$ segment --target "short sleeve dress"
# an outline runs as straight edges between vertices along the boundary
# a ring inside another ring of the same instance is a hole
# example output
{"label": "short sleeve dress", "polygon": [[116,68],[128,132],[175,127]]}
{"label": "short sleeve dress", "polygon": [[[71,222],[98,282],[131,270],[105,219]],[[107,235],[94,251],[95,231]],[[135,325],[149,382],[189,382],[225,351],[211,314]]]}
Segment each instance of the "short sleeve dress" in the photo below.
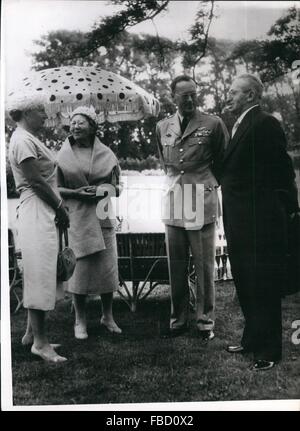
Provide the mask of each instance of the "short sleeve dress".
{"label": "short sleeve dress", "polygon": [[56,181],[56,162],[50,150],[34,136],[21,127],[17,127],[10,140],[9,157],[17,189],[20,194],[18,210],[18,234],[22,256],[23,270],[23,303],[25,308],[47,311],[54,309],[57,297],[61,296],[61,286],[57,286],[57,276],[56,272],[58,249],[58,232],[55,222],[55,211],[48,204],[38,197],[24,176],[21,164],[25,159],[34,158],[38,163],[41,174],[59,197]]}

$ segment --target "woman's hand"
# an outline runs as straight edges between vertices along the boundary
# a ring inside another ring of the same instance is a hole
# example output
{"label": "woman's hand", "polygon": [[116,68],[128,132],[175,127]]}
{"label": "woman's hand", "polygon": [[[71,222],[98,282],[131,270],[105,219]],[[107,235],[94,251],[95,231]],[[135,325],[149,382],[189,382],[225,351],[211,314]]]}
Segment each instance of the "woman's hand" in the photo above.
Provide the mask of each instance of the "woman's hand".
{"label": "woman's hand", "polygon": [[62,229],[65,229],[69,227],[70,225],[69,217],[68,212],[66,208],[62,203],[61,205],[56,211],[56,216],[55,220],[57,225]]}
{"label": "woman's hand", "polygon": [[84,200],[91,200],[95,199],[96,195],[96,186],[84,186],[75,190],[76,196],[76,198]]}

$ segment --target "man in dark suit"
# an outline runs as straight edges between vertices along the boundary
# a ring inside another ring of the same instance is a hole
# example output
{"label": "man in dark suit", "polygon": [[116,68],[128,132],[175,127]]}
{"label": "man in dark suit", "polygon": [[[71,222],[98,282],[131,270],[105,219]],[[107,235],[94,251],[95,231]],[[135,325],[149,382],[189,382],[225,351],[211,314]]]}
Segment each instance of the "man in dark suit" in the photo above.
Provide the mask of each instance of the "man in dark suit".
{"label": "man in dark suit", "polygon": [[221,179],[224,225],[232,271],[239,301],[245,320],[245,327],[240,345],[226,347],[229,353],[254,353],[253,370],[264,370],[272,368],[282,355],[281,293],[286,279],[287,233],[287,220],[298,210],[297,193],[292,162],[286,151],[286,141],[284,133],[278,120],[261,109],[260,104],[263,87],[259,79],[249,74],[244,74],[235,79],[229,92],[228,109],[238,118],[232,129],[231,139],[225,151]]}
{"label": "man in dark suit", "polygon": [[196,319],[201,338],[206,342],[213,338],[215,304],[214,281],[215,235],[215,226],[218,216],[218,178],[227,136],[227,130],[221,119],[215,116],[202,113],[197,109],[197,87],[195,82],[190,76],[182,75],[174,79],[171,86],[173,100],[178,108],[177,112],[172,116],[159,122],[156,131],[159,155],[166,174],[166,190],[163,208],[163,220],[166,226],[166,240],[171,290],[171,314],[169,336],[177,336],[188,329],[189,300],[188,266],[191,249],[196,275]]}

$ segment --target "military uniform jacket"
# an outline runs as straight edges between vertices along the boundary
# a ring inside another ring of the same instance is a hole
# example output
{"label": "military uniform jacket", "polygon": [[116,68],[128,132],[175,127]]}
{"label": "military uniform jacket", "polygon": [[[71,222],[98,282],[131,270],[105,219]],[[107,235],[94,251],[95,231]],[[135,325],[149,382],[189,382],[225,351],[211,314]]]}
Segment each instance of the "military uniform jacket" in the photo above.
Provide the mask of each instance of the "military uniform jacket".
{"label": "military uniform jacket", "polygon": [[165,189],[162,202],[163,222],[166,224],[185,228],[190,230],[201,229],[204,224],[215,222],[219,215],[218,186],[219,171],[225,147],[229,137],[227,130],[222,120],[218,117],[201,113],[197,110],[194,116],[188,124],[183,134],[181,132],[179,115],[177,113],[169,118],[162,120],[157,124],[156,133],[159,154],[162,166],[166,174]]}

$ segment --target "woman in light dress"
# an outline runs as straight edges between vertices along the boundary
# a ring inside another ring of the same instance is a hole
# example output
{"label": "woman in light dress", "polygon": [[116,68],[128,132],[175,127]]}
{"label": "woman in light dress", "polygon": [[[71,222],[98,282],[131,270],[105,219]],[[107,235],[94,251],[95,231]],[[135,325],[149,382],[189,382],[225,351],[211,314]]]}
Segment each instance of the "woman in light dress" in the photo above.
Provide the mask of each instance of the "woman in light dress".
{"label": "woman in light dress", "polygon": [[18,209],[18,231],[24,272],[23,295],[23,306],[28,309],[28,315],[27,330],[21,342],[25,345],[31,345],[31,352],[47,361],[54,362],[64,362],[66,358],[57,354],[54,348],[60,346],[50,344],[47,335],[45,322],[46,312],[54,309],[57,296],[58,287],[56,270],[57,266],[58,244],[58,227],[65,228],[69,226],[69,218],[57,188],[56,175],[56,163],[51,151],[38,139],[37,134],[43,127],[46,115],[43,105],[23,102],[10,111],[11,118],[18,124],[10,139],[9,158],[17,189],[20,194],[20,201]]}
{"label": "woman in light dress", "polygon": [[67,138],[58,154],[58,180],[59,190],[65,201],[70,213],[70,227],[69,236],[70,246],[75,253],[77,260],[75,271],[68,283],[67,290],[73,294],[73,300],[75,311],[75,320],[74,331],[76,339],[84,339],[88,337],[87,328],[86,305],[87,295],[92,294],[101,295],[102,309],[102,317],[100,322],[109,332],[118,334],[122,332],[114,320],[112,308],[113,300],[113,293],[118,290],[119,285],[115,226],[116,222],[111,212],[111,205],[110,198],[106,198],[102,201],[103,207],[103,217],[99,217],[98,206],[101,199],[99,189],[103,189],[102,198],[108,186],[115,196],[119,196],[119,184],[120,170],[117,158],[112,151],[101,142],[96,135],[97,127],[97,117],[93,108],[79,107],[71,114],[70,131],[71,135]]}

